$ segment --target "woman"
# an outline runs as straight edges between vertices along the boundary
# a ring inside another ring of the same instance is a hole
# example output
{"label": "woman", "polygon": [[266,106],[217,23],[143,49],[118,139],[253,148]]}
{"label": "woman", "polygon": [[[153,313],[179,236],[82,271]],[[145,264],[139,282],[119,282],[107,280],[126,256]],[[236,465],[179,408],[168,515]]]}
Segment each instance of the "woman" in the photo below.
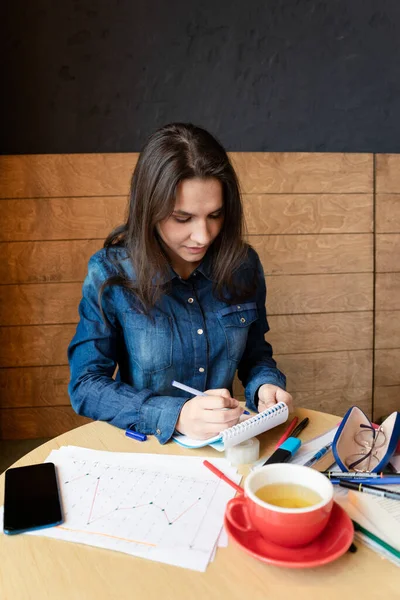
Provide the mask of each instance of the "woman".
{"label": "woman", "polygon": [[[176,431],[195,438],[206,439],[237,423],[243,411],[237,400],[232,397],[232,384],[236,370],[245,388],[247,407],[260,411],[280,400],[291,404],[291,397],[285,390],[285,377],[277,368],[272,356],[272,348],[263,338],[268,329],[265,308],[266,289],[262,268],[256,252],[243,242],[243,214],[237,177],[224,149],[209,133],[193,125],[171,124],[160,129],[151,136],[142,151],[132,177],[127,221],[110,234],[101,250],[91,258],[79,308],[80,321],[68,351],[71,373],[69,391],[73,407],[80,414],[147,434],[154,434],[162,444],[167,442]],[[173,379],[207,392],[207,396],[188,397],[187,393],[170,386]]]}

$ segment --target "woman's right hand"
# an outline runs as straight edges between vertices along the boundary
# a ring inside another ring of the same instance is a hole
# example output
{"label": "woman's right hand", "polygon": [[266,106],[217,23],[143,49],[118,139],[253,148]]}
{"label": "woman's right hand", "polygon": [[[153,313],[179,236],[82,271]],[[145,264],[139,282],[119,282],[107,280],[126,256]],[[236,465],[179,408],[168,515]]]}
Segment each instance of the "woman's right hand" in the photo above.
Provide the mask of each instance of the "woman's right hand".
{"label": "woman's right hand", "polygon": [[177,431],[190,437],[196,439],[206,439],[217,435],[222,431],[237,424],[244,410],[237,400],[231,397],[229,390],[225,389],[214,389],[205,391],[206,396],[197,396],[186,402],[182,407],[176,427]]}

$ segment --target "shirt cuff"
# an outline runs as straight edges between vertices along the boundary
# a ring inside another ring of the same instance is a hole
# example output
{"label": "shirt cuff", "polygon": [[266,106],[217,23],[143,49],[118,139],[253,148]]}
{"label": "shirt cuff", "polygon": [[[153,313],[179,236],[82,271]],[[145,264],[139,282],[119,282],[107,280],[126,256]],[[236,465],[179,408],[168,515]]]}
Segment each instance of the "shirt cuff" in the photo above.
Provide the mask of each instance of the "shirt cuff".
{"label": "shirt cuff", "polygon": [[161,396],[152,398],[141,406],[139,422],[136,427],[138,431],[145,433],[153,434],[162,445],[169,441],[175,432],[175,428],[181,411],[183,406],[188,400],[188,398],[173,397],[165,396]]}

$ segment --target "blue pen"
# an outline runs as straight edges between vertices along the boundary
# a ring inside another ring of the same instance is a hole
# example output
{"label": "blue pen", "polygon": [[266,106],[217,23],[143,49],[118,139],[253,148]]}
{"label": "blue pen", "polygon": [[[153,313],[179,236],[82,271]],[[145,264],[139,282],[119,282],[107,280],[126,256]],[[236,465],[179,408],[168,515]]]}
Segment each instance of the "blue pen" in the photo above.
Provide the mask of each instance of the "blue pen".
{"label": "blue pen", "polygon": [[311,458],[303,465],[310,468],[313,465],[328,452],[332,445],[332,441],[323,447]]}
{"label": "blue pen", "polygon": [[[178,382],[174,380],[173,382],[172,380],[172,386],[173,386],[189,393],[195,396],[206,396],[208,395],[203,392],[202,392],[184,384]],[[251,414],[247,411],[244,411],[243,415],[244,414],[248,415]]]}
{"label": "blue pen", "polygon": [[129,429],[125,431],[125,434],[126,436],[141,442],[148,440],[146,435],[139,432],[137,432],[133,431]]}

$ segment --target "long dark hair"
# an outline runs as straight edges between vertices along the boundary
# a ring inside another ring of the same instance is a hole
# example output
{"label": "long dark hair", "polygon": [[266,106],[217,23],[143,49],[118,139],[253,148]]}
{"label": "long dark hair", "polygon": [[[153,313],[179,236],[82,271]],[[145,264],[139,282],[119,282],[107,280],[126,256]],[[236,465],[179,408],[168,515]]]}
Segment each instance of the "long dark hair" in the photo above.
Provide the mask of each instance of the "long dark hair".
{"label": "long dark hair", "polygon": [[[195,178],[214,178],[221,182],[223,192],[224,218],[222,228],[208,252],[212,251],[212,277],[214,282],[214,292],[220,299],[230,297],[234,300],[248,294],[251,289],[240,289],[234,279],[234,273],[245,258],[248,246],[243,241],[243,213],[238,178],[224,148],[213,136],[203,129],[190,124],[174,123],[160,128],[148,140],[141,152],[132,176],[127,218],[126,222],[112,231],[105,241],[104,248],[122,246],[134,265],[136,279],[132,281],[126,278],[120,268],[120,274],[109,279],[101,286],[100,299],[106,285],[121,285],[133,291],[145,312],[152,308],[165,289],[163,283],[170,266],[160,244],[155,225],[171,215],[174,209],[178,184],[184,180]],[[245,287],[254,287],[246,282]]]}

